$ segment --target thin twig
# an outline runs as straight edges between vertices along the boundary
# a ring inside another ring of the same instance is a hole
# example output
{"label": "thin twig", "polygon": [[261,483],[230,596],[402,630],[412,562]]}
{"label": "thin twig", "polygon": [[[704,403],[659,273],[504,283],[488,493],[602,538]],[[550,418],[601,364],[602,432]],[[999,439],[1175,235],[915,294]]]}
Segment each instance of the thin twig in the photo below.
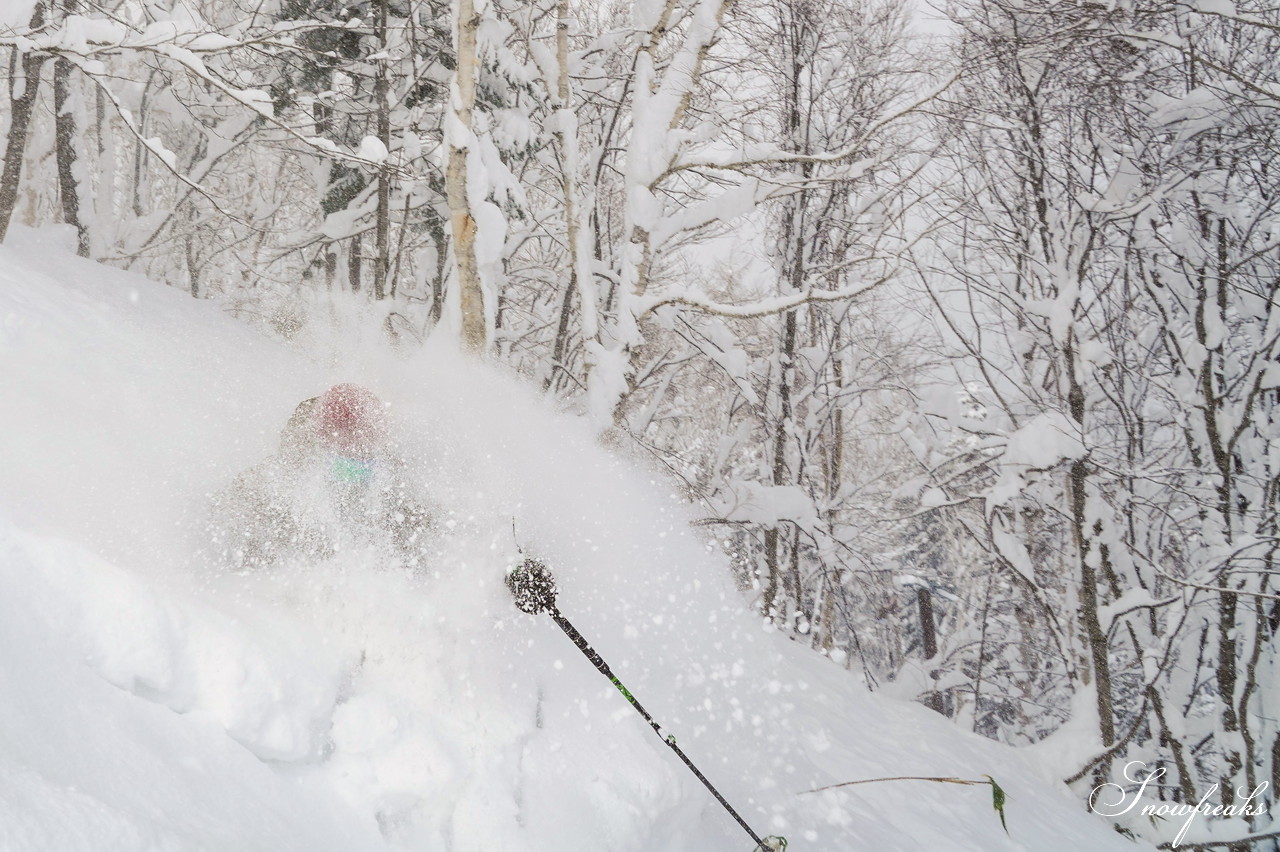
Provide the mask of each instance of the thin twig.
{"label": "thin twig", "polygon": [[847,786],[863,784],[893,781],[922,781],[940,783],[947,783],[963,785],[978,785],[991,786],[991,781],[963,779],[951,777],[904,776],[889,777],[849,781],[805,791],[804,793],[815,793]]}

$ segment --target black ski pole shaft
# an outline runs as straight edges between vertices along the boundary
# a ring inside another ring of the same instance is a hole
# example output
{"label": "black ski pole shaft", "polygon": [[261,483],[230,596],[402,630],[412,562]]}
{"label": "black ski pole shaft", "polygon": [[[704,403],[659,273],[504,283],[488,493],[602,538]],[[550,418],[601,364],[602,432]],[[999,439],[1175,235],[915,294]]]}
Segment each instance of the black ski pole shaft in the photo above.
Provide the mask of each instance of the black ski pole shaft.
{"label": "black ski pole shaft", "polygon": [[765,841],[761,839],[690,759],[678,746],[674,736],[664,734],[659,724],[615,675],[604,660],[588,643],[575,627],[553,605],[545,609],[556,623],[592,663],[618,690],[649,724],[662,741],[675,753],[726,810],[749,835],[756,844],[756,850],[766,846]]}

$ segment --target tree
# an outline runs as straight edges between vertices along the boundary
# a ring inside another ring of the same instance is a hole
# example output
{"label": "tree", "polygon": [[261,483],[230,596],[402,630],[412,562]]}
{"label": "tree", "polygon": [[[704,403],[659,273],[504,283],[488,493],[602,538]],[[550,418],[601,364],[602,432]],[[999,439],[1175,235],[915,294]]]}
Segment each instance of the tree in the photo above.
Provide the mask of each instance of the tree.
{"label": "tree", "polygon": [[[1263,528],[1274,515],[1273,460],[1249,435],[1271,421],[1266,380],[1256,362],[1275,356],[1267,298],[1272,246],[1253,224],[1271,214],[1261,184],[1274,167],[1264,100],[1239,98],[1241,74],[1266,74],[1252,59],[1258,46],[1236,23],[1157,6],[1110,10],[989,0],[960,16],[980,96],[959,99],[950,132],[957,152],[951,198],[958,214],[920,273],[949,337],[965,354],[965,380],[982,383],[983,419],[949,416],[950,427],[981,435],[991,449],[991,476],[978,492],[987,503],[987,539],[1059,648],[1058,661],[1077,704],[1086,697],[1098,729],[1097,747],[1072,778],[1106,773],[1109,762],[1123,757],[1161,762],[1172,770],[1168,796],[1189,801],[1215,781],[1226,800],[1271,770],[1252,728],[1269,717],[1254,680],[1272,657],[1265,564],[1275,538]],[[1210,84],[1202,69],[1214,66],[1232,71]],[[1234,547],[1243,525],[1251,526],[1249,547]],[[1199,62],[1200,45],[1212,45],[1218,59]],[[1217,709],[1208,717],[1192,709],[1210,699]],[[1074,571],[1051,570],[1064,556]]]}
{"label": "tree", "polygon": [[461,335],[465,348],[481,354],[488,345],[488,320],[486,315],[485,296],[476,256],[477,225],[469,197],[468,152],[474,148],[473,110],[475,106],[478,57],[477,34],[480,18],[473,0],[458,0],[455,28],[456,70],[452,96],[453,132],[445,134],[448,141],[448,162],[446,174],[454,257],[459,290],[461,317]]}
{"label": "tree", "polygon": [[[9,96],[10,106],[10,119],[7,136],[3,169],[0,173],[0,243],[4,240],[18,201],[19,184],[33,111],[39,91],[41,73],[48,56],[38,51],[21,51],[16,47],[11,47]],[[47,19],[44,2],[37,2],[28,27],[33,31],[41,28]]]}

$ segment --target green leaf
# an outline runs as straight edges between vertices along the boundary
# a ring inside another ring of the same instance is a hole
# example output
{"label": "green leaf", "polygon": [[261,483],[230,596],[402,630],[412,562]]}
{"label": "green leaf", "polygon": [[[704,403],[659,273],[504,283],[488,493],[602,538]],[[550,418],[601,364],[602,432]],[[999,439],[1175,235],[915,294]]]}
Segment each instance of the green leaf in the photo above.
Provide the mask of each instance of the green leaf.
{"label": "green leaf", "polygon": [[993,806],[995,810],[999,815],[1002,826],[1008,835],[1008,831],[1004,809],[1007,797],[1006,793],[995,780],[991,775],[985,775],[992,788],[992,796]]}

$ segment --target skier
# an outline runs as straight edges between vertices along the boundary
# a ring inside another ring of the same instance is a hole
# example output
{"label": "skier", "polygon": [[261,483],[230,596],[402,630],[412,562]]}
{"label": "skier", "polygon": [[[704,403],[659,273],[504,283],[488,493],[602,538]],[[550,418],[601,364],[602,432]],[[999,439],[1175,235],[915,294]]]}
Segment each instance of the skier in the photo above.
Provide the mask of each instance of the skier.
{"label": "skier", "polygon": [[384,405],[372,392],[355,384],[340,384],[299,404],[282,430],[278,452],[243,472],[212,500],[214,542],[236,568],[262,567],[287,559],[314,561],[330,557],[345,545],[360,544],[388,545],[410,568],[420,564],[420,552],[431,527],[431,514],[408,486],[406,464],[394,451]]}

